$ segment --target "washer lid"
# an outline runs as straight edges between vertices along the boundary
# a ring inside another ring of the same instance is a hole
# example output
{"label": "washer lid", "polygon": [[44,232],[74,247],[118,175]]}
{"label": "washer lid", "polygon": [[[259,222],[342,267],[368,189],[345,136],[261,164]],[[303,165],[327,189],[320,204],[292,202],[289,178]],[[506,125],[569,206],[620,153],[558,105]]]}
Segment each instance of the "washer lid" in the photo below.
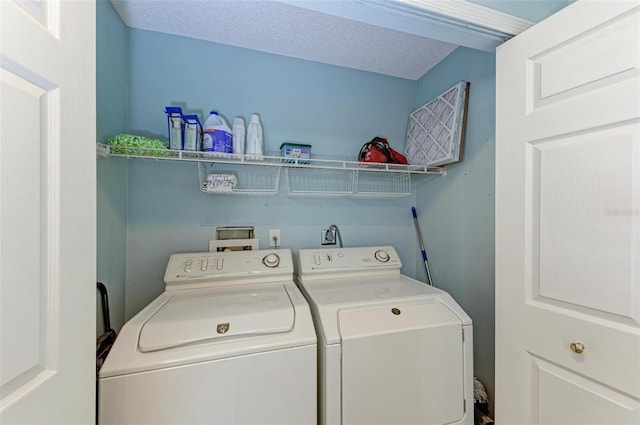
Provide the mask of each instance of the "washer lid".
{"label": "washer lid", "polygon": [[[313,307],[321,332],[318,336],[323,338],[325,343],[330,344],[340,343],[342,334],[339,313],[342,309],[366,309],[378,306],[389,306],[394,307],[410,304],[440,303],[453,313],[461,326],[472,325],[471,319],[453,299],[448,293],[403,275],[393,276],[383,276],[377,277],[373,276],[365,277],[337,278],[321,279],[300,282],[309,302]],[[438,321],[447,319],[447,315],[436,314],[432,319]]]}
{"label": "washer lid", "polygon": [[140,352],[151,352],[203,341],[225,340],[240,336],[251,336],[287,332],[294,327],[294,309],[284,285],[253,285],[242,288],[219,288],[215,290],[178,292],[174,295],[146,321],[140,332],[139,347]]}

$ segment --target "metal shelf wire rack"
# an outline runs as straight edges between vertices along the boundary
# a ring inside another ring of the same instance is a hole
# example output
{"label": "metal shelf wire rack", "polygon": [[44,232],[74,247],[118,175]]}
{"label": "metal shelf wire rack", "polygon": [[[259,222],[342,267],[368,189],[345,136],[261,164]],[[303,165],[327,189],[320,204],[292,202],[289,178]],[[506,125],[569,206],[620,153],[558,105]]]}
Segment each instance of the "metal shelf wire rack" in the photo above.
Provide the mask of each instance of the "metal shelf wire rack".
{"label": "metal shelf wire rack", "polygon": [[[433,166],[383,163],[364,163],[350,160],[314,158],[301,160],[287,158],[286,163],[281,156],[269,155],[258,157],[247,155],[227,154],[215,152],[199,152],[97,144],[97,157],[122,157],[133,159],[186,162],[197,163],[201,189],[204,193],[231,194],[268,195],[278,193],[281,169],[286,169],[288,188],[288,194],[292,196],[358,196],[381,197],[407,196],[411,194],[411,175],[446,175],[446,168]],[[217,179],[228,179],[234,182],[230,188],[212,188],[203,186],[210,174],[218,174]]]}

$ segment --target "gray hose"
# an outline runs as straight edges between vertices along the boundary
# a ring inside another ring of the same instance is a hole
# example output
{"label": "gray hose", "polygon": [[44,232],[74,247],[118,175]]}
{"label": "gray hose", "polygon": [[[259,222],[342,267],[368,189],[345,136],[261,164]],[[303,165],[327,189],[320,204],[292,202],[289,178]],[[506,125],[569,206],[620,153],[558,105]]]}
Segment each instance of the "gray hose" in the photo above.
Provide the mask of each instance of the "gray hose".
{"label": "gray hose", "polygon": [[331,224],[329,228],[329,230],[335,230],[336,234],[339,244],[340,248],[343,248],[343,245],[340,232],[336,224]]}

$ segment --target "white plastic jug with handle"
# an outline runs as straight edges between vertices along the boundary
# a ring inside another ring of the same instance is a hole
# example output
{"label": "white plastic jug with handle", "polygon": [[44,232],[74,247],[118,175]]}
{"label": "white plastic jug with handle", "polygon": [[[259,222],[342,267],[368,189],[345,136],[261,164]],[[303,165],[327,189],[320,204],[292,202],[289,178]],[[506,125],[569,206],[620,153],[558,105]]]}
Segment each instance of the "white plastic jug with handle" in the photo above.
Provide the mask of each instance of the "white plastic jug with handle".
{"label": "white plastic jug with handle", "polygon": [[205,122],[202,140],[202,150],[204,151],[228,153],[233,153],[232,137],[232,133],[225,121],[216,111],[211,111],[209,116]]}
{"label": "white plastic jug with handle", "polygon": [[235,117],[233,125],[233,154],[244,154],[245,150],[245,123],[243,117]]}
{"label": "white plastic jug with handle", "polygon": [[259,116],[258,114],[252,114],[247,130],[246,152],[248,159],[259,160],[263,160],[263,131]]}

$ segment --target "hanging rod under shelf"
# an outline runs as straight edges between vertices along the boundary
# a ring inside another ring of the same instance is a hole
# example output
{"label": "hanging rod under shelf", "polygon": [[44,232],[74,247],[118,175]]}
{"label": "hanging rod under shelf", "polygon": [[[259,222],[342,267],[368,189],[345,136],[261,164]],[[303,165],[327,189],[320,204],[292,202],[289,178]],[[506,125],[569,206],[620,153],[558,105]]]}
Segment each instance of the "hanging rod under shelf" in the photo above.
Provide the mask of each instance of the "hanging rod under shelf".
{"label": "hanging rod under shelf", "polygon": [[216,152],[189,151],[122,146],[109,145],[97,143],[97,157],[124,157],[130,159],[142,159],[176,161],[200,163],[225,163],[252,166],[267,166],[318,169],[335,169],[357,171],[423,174],[446,175],[446,168],[433,166],[383,163],[366,163],[355,161],[336,159],[328,159],[314,158],[302,160],[265,155],[258,157],[254,155],[228,154]]}

